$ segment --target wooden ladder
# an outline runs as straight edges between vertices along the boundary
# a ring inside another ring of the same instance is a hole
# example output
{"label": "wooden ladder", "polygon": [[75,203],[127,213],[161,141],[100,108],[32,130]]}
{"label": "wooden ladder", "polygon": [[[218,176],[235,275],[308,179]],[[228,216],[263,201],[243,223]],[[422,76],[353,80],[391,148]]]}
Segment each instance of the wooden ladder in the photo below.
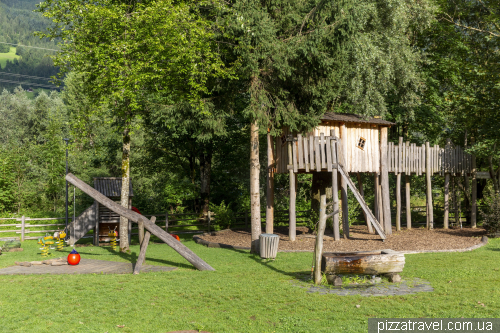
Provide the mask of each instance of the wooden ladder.
{"label": "wooden ladder", "polygon": [[[341,175],[347,183],[349,187],[354,194],[356,198],[366,215],[370,222],[374,227],[380,237],[381,237],[384,242],[386,238],[385,232],[383,231],[381,226],[366,203],[355,185],[352,181],[348,174],[345,170],[343,165],[344,163],[341,140],[340,138],[333,138],[336,142],[335,146],[337,155],[337,168]],[[335,169],[331,172],[338,172]]]}

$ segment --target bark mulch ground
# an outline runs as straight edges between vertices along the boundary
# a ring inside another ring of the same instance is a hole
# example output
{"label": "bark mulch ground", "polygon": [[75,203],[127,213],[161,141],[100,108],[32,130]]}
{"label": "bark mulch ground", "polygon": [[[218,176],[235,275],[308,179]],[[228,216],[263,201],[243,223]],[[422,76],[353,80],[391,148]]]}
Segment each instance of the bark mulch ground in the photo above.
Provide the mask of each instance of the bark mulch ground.
{"label": "bark mulch ground", "polygon": [[[436,229],[432,230],[420,229],[403,229],[398,232],[393,228],[393,234],[387,237],[384,243],[378,235],[368,233],[367,226],[352,226],[350,230],[350,239],[345,239],[335,242],[331,234],[326,234],[324,238],[324,252],[339,252],[390,249],[397,251],[419,251],[452,250],[462,250],[479,244],[483,235],[487,235],[483,228],[474,229],[470,228],[456,229]],[[307,227],[298,227],[296,241],[290,242],[287,228],[278,227],[273,231],[280,236],[279,251],[314,251],[315,235],[311,234]],[[232,246],[250,248],[251,238],[250,232],[246,231],[226,229],[218,232],[197,236],[206,241]]]}

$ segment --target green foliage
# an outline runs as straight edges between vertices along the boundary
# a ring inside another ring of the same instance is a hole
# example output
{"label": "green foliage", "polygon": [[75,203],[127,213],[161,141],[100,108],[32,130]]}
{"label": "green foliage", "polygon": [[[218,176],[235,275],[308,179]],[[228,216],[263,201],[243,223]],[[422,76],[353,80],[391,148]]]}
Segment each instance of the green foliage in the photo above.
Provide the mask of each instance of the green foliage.
{"label": "green foliage", "polygon": [[484,199],[485,205],[483,209],[480,209],[480,214],[483,220],[483,226],[488,232],[493,234],[499,232],[500,232],[500,194],[491,192],[489,196]]}
{"label": "green foliage", "polygon": [[220,205],[210,204],[210,210],[214,212],[215,216],[214,218],[213,225],[219,229],[226,229],[230,228],[232,223],[235,221],[235,217],[234,213],[223,200]]}
{"label": "green foliage", "polygon": [[15,193],[13,172],[13,165],[12,160],[9,155],[6,151],[0,150],[0,213],[11,209],[15,201]]}

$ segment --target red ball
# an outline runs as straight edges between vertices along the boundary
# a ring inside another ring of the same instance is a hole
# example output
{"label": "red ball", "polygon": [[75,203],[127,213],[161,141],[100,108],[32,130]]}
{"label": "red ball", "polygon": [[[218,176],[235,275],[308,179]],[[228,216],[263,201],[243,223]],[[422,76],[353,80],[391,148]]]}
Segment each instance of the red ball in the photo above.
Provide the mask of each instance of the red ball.
{"label": "red ball", "polygon": [[71,252],[68,256],[67,260],[69,265],[78,265],[80,261],[80,255],[78,254],[71,254]]}

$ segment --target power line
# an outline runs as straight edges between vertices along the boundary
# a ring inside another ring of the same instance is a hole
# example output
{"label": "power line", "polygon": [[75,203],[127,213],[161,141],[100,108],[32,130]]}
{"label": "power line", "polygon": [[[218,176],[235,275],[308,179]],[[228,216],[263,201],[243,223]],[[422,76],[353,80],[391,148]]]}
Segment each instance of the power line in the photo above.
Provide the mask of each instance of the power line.
{"label": "power line", "polygon": [[20,85],[24,85],[38,87],[52,89],[61,89],[60,87],[47,85],[43,84],[39,84],[27,82],[23,82],[7,80],[0,79],[0,82],[15,84]]}
{"label": "power line", "polygon": [[51,49],[38,47],[30,46],[19,44],[15,44],[3,42],[0,42],[0,44],[6,44],[15,46],[19,46],[29,48],[33,48],[37,49],[48,50],[53,51],[60,52],[60,50]]}
{"label": "power line", "polygon": [[23,77],[32,79],[41,80],[51,80],[51,78],[41,77],[32,76],[19,74],[10,73],[4,72],[0,72],[0,75],[6,75],[10,76]]}

